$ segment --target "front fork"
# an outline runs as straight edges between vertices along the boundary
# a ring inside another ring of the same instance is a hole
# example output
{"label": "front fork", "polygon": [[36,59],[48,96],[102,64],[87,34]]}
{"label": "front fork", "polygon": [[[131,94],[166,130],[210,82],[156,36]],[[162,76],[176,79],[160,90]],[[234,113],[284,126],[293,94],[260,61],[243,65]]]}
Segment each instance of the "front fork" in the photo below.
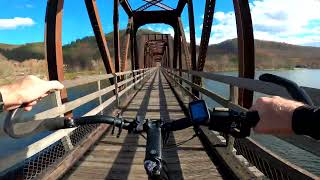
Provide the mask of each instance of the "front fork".
{"label": "front fork", "polygon": [[146,147],[146,151],[144,163],[144,166],[147,173],[152,179],[156,179],[160,177],[160,173],[162,168],[162,143],[161,128],[161,124],[162,122],[158,120],[152,121],[153,120],[148,120],[147,140]]}

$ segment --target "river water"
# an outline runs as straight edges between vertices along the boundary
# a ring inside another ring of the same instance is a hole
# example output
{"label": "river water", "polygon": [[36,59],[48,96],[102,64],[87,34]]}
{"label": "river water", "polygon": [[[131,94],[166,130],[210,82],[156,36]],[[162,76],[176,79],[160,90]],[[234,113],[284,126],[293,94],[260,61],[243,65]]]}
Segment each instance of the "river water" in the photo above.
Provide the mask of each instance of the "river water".
{"label": "river water", "polygon": [[[320,176],[320,157],[317,156],[309,152],[299,148],[276,137],[268,135],[256,135],[251,135],[252,138],[262,145],[266,147],[274,152],[278,155],[288,160],[296,165],[300,166],[313,173]],[[301,86],[311,87],[320,89],[320,69],[313,70],[307,69],[296,69],[292,70],[265,71],[256,71],[256,80],[262,73],[269,73],[277,75],[294,81]],[[229,87],[225,84],[210,80],[205,80],[203,85],[207,88],[228,99],[229,97]],[[209,98],[204,96],[204,98],[210,108],[220,105]],[[236,76],[239,74],[236,72],[224,72],[220,74],[232,76]],[[254,98],[263,96],[263,94],[259,93],[255,93]]]}
{"label": "river water", "polygon": [[[273,136],[267,135],[252,135],[251,137],[255,140],[261,144],[274,152],[278,155],[284,158],[301,167],[302,167],[315,174],[320,175],[320,157],[314,155]],[[256,75],[257,77],[263,73],[270,73],[278,75],[287,78],[296,82],[302,86],[312,87],[320,89],[320,70],[298,69],[293,70],[267,71],[257,71]],[[42,138],[49,134],[49,132],[45,132],[32,137],[28,137],[16,140],[3,135],[3,132],[0,137],[0,162],[2,157],[9,155]],[[95,84],[89,84],[76,88],[68,89],[69,99],[72,100],[85,95],[89,93],[94,92],[97,88]],[[204,83],[205,87],[227,98],[229,94],[229,88],[227,85],[210,80],[206,80]],[[76,116],[80,116],[92,109],[98,105],[98,101],[95,100],[82,106],[72,113]],[[204,97],[207,102],[209,107],[220,106],[218,104],[208,98]],[[42,111],[44,107],[49,108],[40,102],[35,109],[33,113]],[[237,72],[225,72],[220,74],[233,76],[237,76]],[[261,96],[261,94],[255,93],[255,98]]]}

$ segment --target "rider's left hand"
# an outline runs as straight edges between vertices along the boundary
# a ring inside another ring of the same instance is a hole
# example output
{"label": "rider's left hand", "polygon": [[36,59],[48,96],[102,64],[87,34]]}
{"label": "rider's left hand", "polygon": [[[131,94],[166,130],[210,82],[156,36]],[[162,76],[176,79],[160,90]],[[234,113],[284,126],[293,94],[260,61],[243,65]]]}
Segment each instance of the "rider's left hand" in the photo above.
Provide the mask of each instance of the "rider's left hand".
{"label": "rider's left hand", "polygon": [[48,81],[42,80],[35,76],[29,75],[22,79],[21,79],[14,83],[7,85],[2,86],[0,87],[0,91],[2,95],[4,106],[4,110],[9,111],[7,110],[12,110],[18,108],[23,104],[24,104],[24,110],[26,111],[30,111],[35,104],[36,104],[38,100],[48,95],[49,91],[54,90],[60,90],[64,88],[64,87],[60,82],[56,81]]}

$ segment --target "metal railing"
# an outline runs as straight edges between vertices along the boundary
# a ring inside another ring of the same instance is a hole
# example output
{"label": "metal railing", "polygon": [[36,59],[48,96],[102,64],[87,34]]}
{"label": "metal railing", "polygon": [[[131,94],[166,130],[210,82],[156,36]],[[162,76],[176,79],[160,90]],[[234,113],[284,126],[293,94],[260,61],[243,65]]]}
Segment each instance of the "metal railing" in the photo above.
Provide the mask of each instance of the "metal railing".
{"label": "metal railing", "polygon": [[[274,153],[250,138],[238,139],[234,139],[231,137],[222,135],[216,132],[210,131],[205,128],[201,128],[204,134],[212,144],[226,143],[227,147],[214,147],[215,151],[219,154],[220,158],[238,173],[239,177],[243,176],[244,174],[237,165],[236,161],[229,162],[236,159],[242,163],[242,166],[246,167],[256,175],[256,177],[261,177],[265,176],[272,179],[317,179],[317,176],[301,168],[278,156]],[[261,81],[216,74],[212,73],[183,70],[163,68],[163,70],[172,81],[176,85],[191,96],[192,98],[196,99],[191,90],[194,89],[210,98],[224,107],[237,111],[248,111],[236,103],[237,95],[237,88],[242,88],[270,95],[274,95],[291,98],[287,91],[282,87],[274,84]],[[201,78],[215,81],[229,85],[230,91],[229,100],[199,85],[195,84],[190,80],[192,76],[200,77]],[[318,99],[320,94],[320,90],[311,88],[303,87],[315,101],[315,104],[319,104]],[[183,72],[181,77],[179,76],[179,72]],[[246,177],[250,177],[247,173]]]}
{"label": "metal railing", "polygon": [[[46,172],[51,166],[60,162],[82,142],[89,136],[92,136],[97,139],[96,134],[102,134],[106,129],[106,125],[88,125],[77,128],[65,129],[56,131],[38,141],[31,144],[19,151],[15,152],[0,160],[0,178],[18,179],[32,179]],[[78,98],[69,102],[62,104],[61,102],[60,95],[58,92],[53,95],[55,100],[55,107],[46,110],[36,114],[27,120],[38,120],[48,118],[52,118],[60,116],[96,99],[99,99],[99,105],[83,115],[84,116],[94,115],[102,112],[107,108],[120,106],[120,98],[125,94],[129,93],[135,86],[149,78],[154,72],[155,68],[147,68],[131,71],[121,72],[113,74],[98,75],[86,77],[85,79],[67,80],[63,82],[66,88],[72,88],[91,83],[97,83],[98,90],[94,92]],[[101,88],[101,82],[110,80],[113,79],[114,84]],[[101,98],[108,93],[112,93],[111,97],[104,101]]]}

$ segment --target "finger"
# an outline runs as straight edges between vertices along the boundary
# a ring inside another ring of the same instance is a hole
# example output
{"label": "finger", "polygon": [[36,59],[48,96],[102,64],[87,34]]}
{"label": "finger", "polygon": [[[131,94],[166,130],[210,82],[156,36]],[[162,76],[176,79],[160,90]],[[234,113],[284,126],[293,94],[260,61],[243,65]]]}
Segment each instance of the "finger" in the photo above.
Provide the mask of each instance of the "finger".
{"label": "finger", "polygon": [[37,104],[37,100],[30,102],[26,104],[26,108],[28,106],[33,106]]}
{"label": "finger", "polygon": [[26,106],[25,108],[24,106],[24,111],[31,111],[32,110],[32,106]]}
{"label": "finger", "polygon": [[65,86],[58,81],[49,81],[48,84],[48,89],[51,90],[62,90],[64,87]]}
{"label": "finger", "polygon": [[39,99],[40,101],[40,99],[45,97],[49,95],[49,93],[44,93],[46,94],[41,95]]}

